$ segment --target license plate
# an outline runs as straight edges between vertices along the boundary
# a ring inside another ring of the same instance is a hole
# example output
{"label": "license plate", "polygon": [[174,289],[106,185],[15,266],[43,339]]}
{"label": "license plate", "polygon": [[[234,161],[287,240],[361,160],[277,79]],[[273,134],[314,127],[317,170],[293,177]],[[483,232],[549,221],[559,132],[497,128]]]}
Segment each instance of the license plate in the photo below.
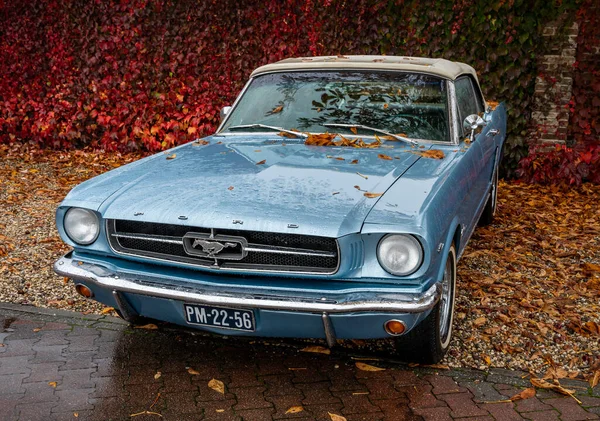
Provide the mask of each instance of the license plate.
{"label": "license plate", "polygon": [[247,331],[255,331],[255,326],[254,313],[250,310],[246,310],[221,307],[216,307],[192,304],[184,304],[184,311],[187,323],[197,325],[216,327],[220,328]]}

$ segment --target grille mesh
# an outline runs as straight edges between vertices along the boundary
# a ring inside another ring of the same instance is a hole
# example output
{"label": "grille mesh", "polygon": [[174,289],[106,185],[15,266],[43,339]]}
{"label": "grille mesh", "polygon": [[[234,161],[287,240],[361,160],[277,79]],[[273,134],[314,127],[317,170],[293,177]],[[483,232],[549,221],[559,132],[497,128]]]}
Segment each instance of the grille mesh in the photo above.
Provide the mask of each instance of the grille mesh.
{"label": "grille mesh", "polygon": [[[292,234],[220,229],[215,229],[213,234],[230,236],[245,237],[250,246],[258,246],[284,247],[311,251],[334,253],[334,256],[318,256],[282,253],[273,253],[261,251],[249,251],[243,259],[234,261],[222,260],[217,259],[219,266],[227,268],[255,270],[329,273],[333,273],[337,270],[339,259],[337,241],[332,238]],[[183,262],[203,266],[214,266],[214,259],[197,256],[192,256],[186,253],[182,241],[179,245],[168,241],[180,240],[187,233],[210,233],[211,229],[196,227],[189,227],[171,224],[163,224],[123,220],[109,220],[107,224],[110,244],[117,252]],[[117,237],[112,234],[139,235],[150,238],[131,238]]]}

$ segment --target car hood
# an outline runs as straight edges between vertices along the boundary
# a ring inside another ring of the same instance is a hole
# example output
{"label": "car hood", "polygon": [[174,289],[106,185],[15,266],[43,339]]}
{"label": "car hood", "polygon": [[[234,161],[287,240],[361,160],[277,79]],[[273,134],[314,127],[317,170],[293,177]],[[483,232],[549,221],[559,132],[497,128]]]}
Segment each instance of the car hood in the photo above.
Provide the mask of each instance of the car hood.
{"label": "car hood", "polygon": [[[284,232],[335,237],[360,231],[364,220],[380,197],[368,198],[363,193],[383,193],[420,158],[410,146],[397,142],[388,142],[383,148],[365,149],[305,146],[302,141],[263,136],[215,137],[207,138],[210,144],[199,146],[188,144],[162,154],[156,155],[134,166],[129,171],[125,166],[120,172],[93,180],[83,190],[109,192],[98,209],[106,219],[123,219],[193,226],[275,232]],[[384,154],[393,159],[381,159],[379,154]],[[70,198],[76,201],[78,194]]]}

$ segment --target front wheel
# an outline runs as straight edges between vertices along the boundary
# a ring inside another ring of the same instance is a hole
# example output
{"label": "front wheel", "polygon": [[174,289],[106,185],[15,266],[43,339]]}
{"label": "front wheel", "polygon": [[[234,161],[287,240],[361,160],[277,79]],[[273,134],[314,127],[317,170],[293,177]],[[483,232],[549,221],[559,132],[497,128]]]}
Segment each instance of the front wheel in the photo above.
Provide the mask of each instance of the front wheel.
{"label": "front wheel", "polygon": [[420,323],[408,333],[396,339],[396,354],[401,360],[429,364],[433,364],[439,362],[447,352],[451,338],[456,285],[456,248],[452,244],[447,257],[442,282],[442,290],[440,299],[427,318]]}

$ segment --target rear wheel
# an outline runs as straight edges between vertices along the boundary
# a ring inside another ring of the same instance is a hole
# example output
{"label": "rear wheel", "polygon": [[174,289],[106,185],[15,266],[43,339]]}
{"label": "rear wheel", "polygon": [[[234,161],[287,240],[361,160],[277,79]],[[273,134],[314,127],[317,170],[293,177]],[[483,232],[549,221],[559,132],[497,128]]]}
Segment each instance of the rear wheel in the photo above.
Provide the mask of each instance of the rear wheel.
{"label": "rear wheel", "polygon": [[478,225],[485,226],[490,225],[493,221],[494,216],[496,212],[497,204],[498,175],[497,169],[494,174],[490,194],[486,204],[483,212],[480,217]]}
{"label": "rear wheel", "polygon": [[442,290],[440,300],[425,320],[420,323],[408,333],[396,339],[396,354],[401,360],[429,364],[433,364],[439,362],[447,352],[451,338],[456,285],[456,252],[454,244],[449,251],[446,262],[442,282]]}

